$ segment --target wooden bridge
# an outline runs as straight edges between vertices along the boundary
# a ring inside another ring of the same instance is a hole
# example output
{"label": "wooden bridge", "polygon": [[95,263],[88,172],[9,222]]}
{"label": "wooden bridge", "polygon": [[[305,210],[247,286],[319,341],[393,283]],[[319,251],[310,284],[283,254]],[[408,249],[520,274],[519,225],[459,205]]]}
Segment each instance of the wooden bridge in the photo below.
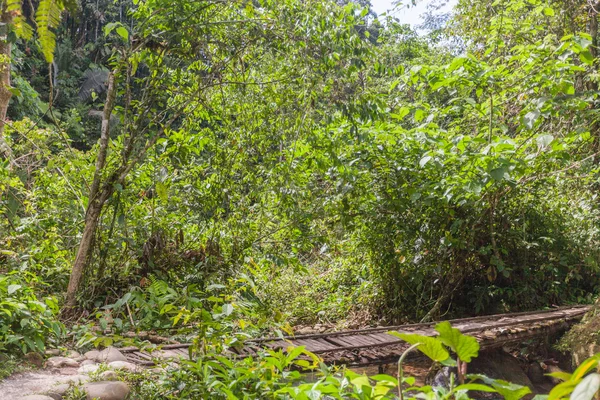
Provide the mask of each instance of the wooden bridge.
{"label": "wooden bridge", "polygon": [[[285,351],[291,346],[303,346],[309,351],[320,356],[327,364],[344,364],[352,366],[381,365],[395,362],[404,351],[409,347],[407,343],[386,332],[393,331],[431,336],[438,334],[434,329],[436,322],[425,323],[305,335],[293,336],[282,338],[275,337],[249,340],[240,349],[231,349],[232,355],[239,357],[254,356],[265,349],[281,349]],[[482,350],[494,348],[538,338],[567,329],[582,318],[585,313],[590,310],[592,306],[570,306],[541,311],[503,314],[451,320],[451,325],[464,333],[475,337],[479,342]],[[168,359],[189,358],[189,344],[173,344],[161,346],[151,353],[133,347],[120,349],[131,362],[144,365],[152,365],[159,359]]]}

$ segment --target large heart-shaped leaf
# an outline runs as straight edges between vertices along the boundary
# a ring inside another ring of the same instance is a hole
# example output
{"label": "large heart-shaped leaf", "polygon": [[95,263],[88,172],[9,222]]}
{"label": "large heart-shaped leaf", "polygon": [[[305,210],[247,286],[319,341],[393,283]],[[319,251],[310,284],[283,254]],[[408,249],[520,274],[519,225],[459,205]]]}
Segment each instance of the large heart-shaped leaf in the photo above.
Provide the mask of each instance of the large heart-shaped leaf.
{"label": "large heart-shaped leaf", "polygon": [[449,322],[445,321],[436,325],[435,329],[439,332],[438,339],[442,341],[442,343],[451,348],[457,355],[460,360],[467,362],[471,362],[472,358],[477,357],[480,346],[475,338],[463,334],[457,329],[452,327]]}
{"label": "large heart-shaped leaf", "polygon": [[388,332],[388,334],[395,336],[413,345],[415,344],[419,344],[418,349],[424,354],[432,360],[442,362],[447,360],[450,356],[448,352],[442,344],[442,342],[435,338],[421,335],[395,332]]}

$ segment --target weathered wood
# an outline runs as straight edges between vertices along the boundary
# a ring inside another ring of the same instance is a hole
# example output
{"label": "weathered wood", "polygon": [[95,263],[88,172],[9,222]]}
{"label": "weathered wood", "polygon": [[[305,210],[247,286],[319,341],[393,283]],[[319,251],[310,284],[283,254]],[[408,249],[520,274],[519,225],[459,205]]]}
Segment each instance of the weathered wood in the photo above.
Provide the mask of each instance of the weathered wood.
{"label": "weathered wood", "polygon": [[[385,327],[309,335],[302,335],[295,337],[256,339],[248,341],[244,347],[231,352],[232,357],[256,356],[261,348],[286,351],[290,347],[304,346],[307,350],[320,356],[324,362],[331,364],[346,364],[360,366],[395,362],[402,353],[409,347],[407,343],[385,332],[394,331],[432,336],[436,336],[435,323],[413,324],[403,326]],[[581,319],[591,306],[575,306],[542,311],[486,316],[453,320],[449,322],[462,332],[473,335],[479,342],[483,350],[502,346],[511,343],[517,343],[566,329]],[[153,358],[189,358],[186,348],[191,344],[164,345],[150,355],[140,351],[124,353],[133,363],[143,358],[146,363]],[[420,354],[416,352],[413,356]]]}

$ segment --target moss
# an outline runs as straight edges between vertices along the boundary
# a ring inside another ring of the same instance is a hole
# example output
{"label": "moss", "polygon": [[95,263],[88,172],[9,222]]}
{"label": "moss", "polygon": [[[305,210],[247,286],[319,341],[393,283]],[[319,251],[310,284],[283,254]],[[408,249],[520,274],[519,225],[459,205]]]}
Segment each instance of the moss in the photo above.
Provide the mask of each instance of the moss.
{"label": "moss", "polygon": [[581,322],[571,328],[568,333],[564,335],[556,346],[557,349],[561,351],[567,351],[575,354],[581,349],[588,349],[592,346],[600,344],[600,303],[598,300],[592,308],[584,317]]}

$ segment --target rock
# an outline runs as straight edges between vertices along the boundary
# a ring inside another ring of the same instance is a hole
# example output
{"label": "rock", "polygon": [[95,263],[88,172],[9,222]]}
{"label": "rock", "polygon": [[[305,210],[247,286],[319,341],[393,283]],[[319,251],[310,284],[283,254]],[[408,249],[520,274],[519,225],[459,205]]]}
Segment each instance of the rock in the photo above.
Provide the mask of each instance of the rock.
{"label": "rock", "polygon": [[130,391],[128,385],[123,382],[117,381],[103,381],[101,382],[86,383],[84,386],[84,391],[85,391],[87,400],[97,399],[98,400],[125,400]]}
{"label": "rock", "polygon": [[79,364],[82,366],[87,365],[93,365],[97,364],[96,361],[87,359],[83,361]]}
{"label": "rock", "polygon": [[24,358],[27,362],[39,368],[43,367],[44,360],[41,354],[33,352],[32,352],[25,354]]}
{"label": "rock", "polygon": [[114,361],[109,363],[108,362],[108,367],[114,370],[124,370],[132,372],[135,372],[139,370],[138,366],[130,362],[124,361]]}
{"label": "rock", "polygon": [[95,372],[99,369],[99,365],[97,364],[88,364],[82,366],[78,369],[78,373],[81,374],[87,374]]}
{"label": "rock", "polygon": [[545,382],[544,371],[541,365],[537,362],[534,362],[529,365],[527,372],[527,375],[533,384],[538,384]]}
{"label": "rock", "polygon": [[78,352],[74,350],[70,350],[67,352],[67,356],[68,358],[77,359],[82,357],[82,355]]}
{"label": "rock", "polygon": [[105,371],[100,374],[100,378],[105,381],[114,381],[118,380],[118,376],[117,373],[111,370],[106,370],[108,371]]}
{"label": "rock", "polygon": [[85,353],[84,352],[84,357],[89,360],[96,361],[100,352],[97,350],[92,350]]}
{"label": "rock", "polygon": [[53,368],[70,367],[75,368],[79,367],[79,363],[76,361],[72,359],[66,357],[62,357],[58,356],[59,357],[50,357],[46,362],[46,367],[49,368]]}
{"label": "rock", "polygon": [[126,357],[117,349],[113,347],[109,347],[99,352],[94,350],[93,350],[84,354],[87,359],[93,360],[97,362],[104,362],[109,363],[115,361],[127,361]]}
{"label": "rock", "polygon": [[55,400],[52,397],[44,395],[29,395],[24,397],[20,398],[23,400]]}
{"label": "rock", "polygon": [[515,357],[501,350],[493,351],[483,352],[468,365],[468,373],[476,373],[483,374],[491,378],[505,380],[509,382],[528,387],[534,390],[534,385],[522,368],[519,362]]}
{"label": "rock", "polygon": [[55,386],[49,390],[46,394],[47,396],[51,397],[55,400],[62,400],[65,395],[71,386],[67,383],[63,383],[65,384],[60,384]]}
{"label": "rock", "polygon": [[457,369],[454,367],[442,367],[436,372],[431,370],[426,379],[426,384],[427,384],[433,387],[442,387],[448,389],[450,386],[450,378],[451,374],[454,374],[456,380],[457,373]]}
{"label": "rock", "polygon": [[45,351],[45,355],[50,356],[60,356],[60,349],[48,349]]}

